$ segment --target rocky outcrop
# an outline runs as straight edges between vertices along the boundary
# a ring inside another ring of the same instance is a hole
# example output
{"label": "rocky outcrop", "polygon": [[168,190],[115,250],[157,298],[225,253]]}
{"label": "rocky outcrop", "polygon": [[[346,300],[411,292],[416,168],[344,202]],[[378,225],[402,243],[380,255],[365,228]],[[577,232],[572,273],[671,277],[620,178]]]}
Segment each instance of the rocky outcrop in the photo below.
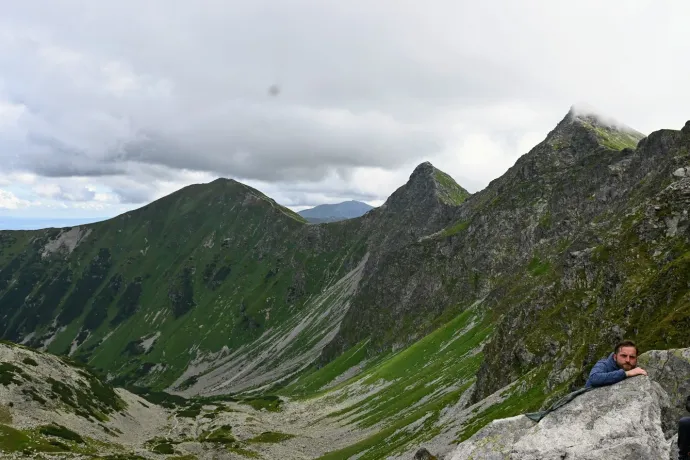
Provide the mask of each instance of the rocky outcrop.
{"label": "rocky outcrop", "polygon": [[477,459],[492,460],[516,459],[525,460],[559,460],[563,459],[584,460],[613,460],[623,459],[656,460],[669,458],[669,443],[665,438],[661,426],[662,412],[669,408],[669,398],[661,386],[647,377],[642,376],[626,380],[618,384],[593,390],[578,397],[568,404],[544,417],[539,423],[535,423],[523,415],[494,421],[475,434],[456,449],[451,458],[457,460]]}
{"label": "rocky outcrop", "polygon": [[688,415],[685,407],[686,399],[690,394],[690,347],[685,349],[653,350],[641,355],[638,364],[647,371],[650,378],[659,383],[669,396],[670,405],[662,410],[662,426],[665,433],[668,437],[678,430],[677,422],[680,418]]}

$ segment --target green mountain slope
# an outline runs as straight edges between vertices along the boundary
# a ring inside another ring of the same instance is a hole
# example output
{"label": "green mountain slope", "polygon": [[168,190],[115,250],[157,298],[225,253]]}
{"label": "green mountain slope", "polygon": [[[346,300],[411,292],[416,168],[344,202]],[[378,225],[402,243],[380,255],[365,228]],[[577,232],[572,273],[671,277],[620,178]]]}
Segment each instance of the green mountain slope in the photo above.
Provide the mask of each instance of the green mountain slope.
{"label": "green mountain slope", "polygon": [[[311,363],[334,336],[364,269],[368,248],[383,239],[407,232],[398,224],[406,216],[384,211],[372,219],[314,226],[255,190],[234,181],[219,180],[207,185],[193,185],[144,207],[105,222],[85,226],[29,232],[0,232],[0,329],[4,338],[73,357],[115,377],[113,382],[164,388],[174,383],[179,391],[233,391],[285,378]],[[413,201],[416,186],[434,191],[433,167],[398,191]],[[447,207],[434,192],[424,201],[431,213]],[[234,376],[232,386],[224,379],[227,372]],[[405,243],[398,236],[390,244]]]}
{"label": "green mountain slope", "polygon": [[[207,185],[193,185],[138,210],[102,223],[68,229],[27,232],[1,232],[0,325],[3,337],[71,356],[109,372],[115,372],[121,381],[137,380],[159,386],[172,382],[197,355],[197,350],[218,352],[225,347],[231,349],[244,345],[300,310],[309,297],[320,294],[324,285],[350,270],[364,254],[351,254],[348,246],[338,243],[340,228],[330,228],[327,232],[307,230],[302,218],[250,188],[233,181],[219,180]],[[321,238],[322,251],[313,251],[308,242],[313,234]]]}
{"label": "green mountain slope", "polygon": [[252,188],[227,180],[188,187],[141,209],[105,222],[76,228],[27,232],[0,232],[0,329],[2,336],[89,363],[116,383],[166,389],[189,396],[273,392],[294,400],[332,402],[333,411],[321,417],[324,422],[353,429],[353,442],[336,448],[325,458],[404,456],[419,442],[447,445],[466,438],[490,420],[537,408],[582,383],[591,365],[622,337],[635,339],[645,348],[687,347],[690,312],[687,263],[690,246],[687,210],[690,203],[690,123],[680,131],[662,130],[645,137],[631,129],[571,110],[546,138],[485,189],[472,196],[430,163],[421,163],[385,203],[360,218],[313,226]]}

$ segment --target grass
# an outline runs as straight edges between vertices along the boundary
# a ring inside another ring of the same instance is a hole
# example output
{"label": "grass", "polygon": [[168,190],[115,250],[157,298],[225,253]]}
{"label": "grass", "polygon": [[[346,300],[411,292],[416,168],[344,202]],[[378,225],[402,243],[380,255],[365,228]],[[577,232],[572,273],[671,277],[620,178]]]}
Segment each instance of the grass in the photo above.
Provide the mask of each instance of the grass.
{"label": "grass", "polygon": [[0,363],[0,384],[7,386],[11,384],[19,385],[21,382],[20,377],[27,377],[22,370],[22,369],[9,362]]}
{"label": "grass", "polygon": [[228,450],[226,451],[233,453],[249,458],[261,458],[259,454],[253,451],[245,449],[241,447],[237,446],[229,446],[225,448]]}
{"label": "grass", "polygon": [[470,195],[468,192],[458,185],[452,177],[445,173],[435,168],[434,176],[438,185],[438,190],[439,196],[444,203],[452,205],[459,205],[465,201]]}
{"label": "grass", "polygon": [[291,434],[282,433],[278,432],[264,432],[246,441],[250,443],[278,443],[290,439],[295,436]]}
{"label": "grass", "polygon": [[43,435],[58,437],[66,440],[73,441],[80,444],[84,444],[84,439],[80,435],[73,431],[61,425],[55,424],[40,426],[36,429]]}
{"label": "grass", "polygon": [[638,133],[622,131],[615,129],[608,129],[603,127],[595,126],[586,123],[587,126],[595,132],[601,143],[601,144],[610,149],[619,151],[626,148],[635,149],[640,139],[645,136]]}
{"label": "grass", "polygon": [[229,444],[234,443],[236,440],[232,434],[230,425],[223,425],[211,431],[206,431],[202,433],[199,437],[200,442],[216,443]]}
{"label": "grass", "polygon": [[174,454],[175,450],[172,444],[168,443],[161,443],[159,444],[158,444],[152,448],[152,452],[163,454]]}
{"label": "grass", "polygon": [[181,410],[177,410],[176,414],[181,417],[192,418],[196,418],[201,413],[202,407],[200,404],[196,404]]}
{"label": "grass", "polygon": [[536,277],[541,276],[549,272],[551,267],[548,261],[541,261],[538,257],[534,256],[531,260],[527,268],[531,275]]}
{"label": "grass", "polygon": [[364,361],[367,355],[367,350],[366,346],[369,341],[362,341],[320,369],[313,368],[310,373],[305,374],[296,381],[280,392],[293,397],[309,395],[314,396],[324,387],[348,370]]}
{"label": "grass", "polygon": [[41,438],[33,433],[21,431],[6,425],[0,424],[0,451],[5,452],[22,452],[26,453],[35,452],[63,452],[66,450],[60,444],[56,445],[47,440]]}
{"label": "grass", "polygon": [[454,235],[464,231],[468,229],[470,225],[470,221],[461,221],[448,228],[444,229],[441,235],[444,237],[446,237]]}
{"label": "grass", "polygon": [[263,396],[244,399],[237,400],[239,403],[248,405],[258,411],[262,410],[266,410],[272,412],[279,412],[283,409],[281,408],[282,402],[278,396],[274,395],[263,395]]}
{"label": "grass", "polygon": [[461,442],[469,438],[480,429],[493,420],[517,415],[537,410],[549,395],[543,390],[542,383],[547,374],[542,372],[532,376],[526,376],[512,388],[517,388],[521,382],[525,382],[528,386],[528,390],[523,393],[516,391],[512,391],[506,399],[499,403],[491,406],[485,410],[476,414],[473,418],[464,423],[463,428],[458,434],[457,442]]}
{"label": "grass", "polygon": [[27,364],[33,366],[38,366],[38,364],[35,360],[30,357],[26,357],[21,361],[25,364]]}
{"label": "grass", "polygon": [[[433,437],[440,429],[436,424],[443,409],[457,402],[472,383],[483,358],[477,350],[492,332],[492,328],[476,309],[470,308],[448,322],[443,326],[407,348],[384,359],[357,376],[337,386],[330,392],[347,396],[351,387],[381,387],[378,391],[361,401],[329,415],[330,419],[345,420],[362,428],[381,427],[376,433],[357,443],[340,450],[328,453],[321,457],[325,460],[344,458],[356,455],[363,459],[377,459],[398,453]],[[422,424],[415,430],[405,429],[413,423]]]}

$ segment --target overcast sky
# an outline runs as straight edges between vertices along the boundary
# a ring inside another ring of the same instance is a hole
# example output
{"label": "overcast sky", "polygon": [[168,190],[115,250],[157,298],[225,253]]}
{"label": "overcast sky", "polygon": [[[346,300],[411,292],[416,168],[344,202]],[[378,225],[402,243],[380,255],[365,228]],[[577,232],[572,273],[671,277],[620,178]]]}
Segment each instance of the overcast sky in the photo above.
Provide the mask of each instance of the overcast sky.
{"label": "overcast sky", "polygon": [[564,1],[352,0],[345,2],[317,0],[59,1],[0,1],[0,218],[77,218],[108,217],[139,206],[191,183],[207,182],[223,175],[248,183],[293,209],[356,198],[377,205],[406,180],[417,163],[429,160],[472,192],[482,189],[543,138],[561,120],[571,105],[584,103],[646,134],[660,128],[681,128],[690,115],[690,33],[686,23],[690,13],[690,1]]}

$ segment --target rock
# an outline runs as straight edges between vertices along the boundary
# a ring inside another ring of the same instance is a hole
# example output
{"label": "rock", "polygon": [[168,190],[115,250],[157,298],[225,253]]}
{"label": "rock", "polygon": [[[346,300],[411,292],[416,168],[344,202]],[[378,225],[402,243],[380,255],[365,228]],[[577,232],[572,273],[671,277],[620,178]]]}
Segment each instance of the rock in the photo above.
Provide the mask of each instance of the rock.
{"label": "rock", "polygon": [[471,458],[491,460],[496,459],[544,460],[569,459],[593,460],[622,459],[653,460],[669,458],[669,445],[661,428],[661,412],[669,406],[668,397],[661,386],[647,377],[642,376],[626,380],[618,384],[593,390],[580,396],[565,406],[548,415],[537,424],[522,415],[494,421],[476,433],[468,440],[460,444],[453,454],[452,460],[462,460]]}
{"label": "rock", "polygon": [[680,418],[687,415],[685,407],[686,399],[690,394],[690,347],[685,349],[654,350],[641,354],[638,361],[638,365],[646,370],[649,376],[665,390],[669,397],[670,406],[662,411],[662,427],[667,437],[677,431],[677,423]]}
{"label": "rock", "polygon": [[678,460],[678,435],[676,434],[668,441],[669,443],[669,460]]}
{"label": "rock", "polygon": [[438,457],[432,455],[428,450],[424,448],[421,448],[415,453],[414,460],[436,460],[437,458]]}
{"label": "rock", "polygon": [[678,168],[673,172],[673,176],[681,178],[686,177],[686,172],[685,168]]}

